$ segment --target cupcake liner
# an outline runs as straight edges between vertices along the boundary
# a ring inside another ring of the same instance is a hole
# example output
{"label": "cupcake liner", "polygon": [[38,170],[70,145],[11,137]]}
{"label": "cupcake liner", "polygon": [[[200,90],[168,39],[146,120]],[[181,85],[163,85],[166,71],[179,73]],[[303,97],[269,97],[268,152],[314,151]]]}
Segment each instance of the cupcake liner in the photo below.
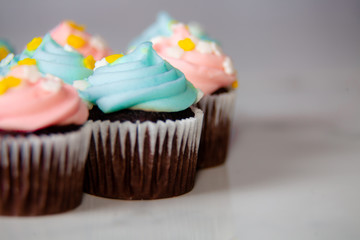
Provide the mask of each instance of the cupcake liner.
{"label": "cupcake liner", "polygon": [[232,119],[234,108],[236,93],[235,89],[228,92],[215,95],[206,95],[196,104],[204,113],[204,118],[199,150],[198,169],[213,167],[222,164],[225,162],[228,150],[228,146]]}
{"label": "cupcake liner", "polygon": [[193,107],[194,117],[173,121],[169,120],[153,122],[148,121],[132,123],[130,122],[90,121],[92,128],[92,134],[89,155],[85,175],[85,182],[84,186],[85,192],[99,196],[122,199],[154,199],[170,197],[180,195],[190,191],[194,185],[196,170],[198,149],[200,140],[203,115],[202,111]]}
{"label": "cupcake liner", "polygon": [[50,214],[62,212],[75,208],[81,203],[84,171],[89,146],[90,132],[90,127],[85,125],[78,130],[65,133],[57,133],[46,135],[37,135],[33,134],[25,136],[5,135],[7,134],[0,135],[0,191],[1,195],[0,200],[0,215],[10,215],[29,216]]}

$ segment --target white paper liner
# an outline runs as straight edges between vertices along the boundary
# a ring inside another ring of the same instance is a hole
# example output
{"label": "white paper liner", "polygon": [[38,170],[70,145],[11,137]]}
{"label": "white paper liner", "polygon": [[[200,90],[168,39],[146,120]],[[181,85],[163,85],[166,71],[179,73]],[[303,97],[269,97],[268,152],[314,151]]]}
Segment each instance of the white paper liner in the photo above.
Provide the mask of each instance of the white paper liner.
{"label": "white paper liner", "polygon": [[[81,202],[82,190],[82,179],[78,179],[83,177],[85,164],[89,147],[91,129],[89,125],[85,125],[78,130],[65,133],[54,133],[38,135],[33,134],[25,136],[5,135],[0,135],[0,185],[1,189],[0,208],[0,215],[41,215],[65,211],[75,207]],[[66,183],[61,181],[65,179]]]}
{"label": "white paper liner", "polygon": [[222,163],[225,161],[227,152],[227,144],[230,132],[223,132],[226,131],[230,131],[230,127],[232,122],[234,111],[236,93],[235,89],[228,92],[215,95],[206,95],[196,104],[204,113],[204,119],[201,139],[200,142],[199,157],[198,164],[199,168],[213,167]]}
{"label": "white paper liner", "polygon": [[[113,122],[107,121],[88,121],[92,128],[92,141],[96,149],[92,149],[96,152],[98,162],[112,161],[113,165],[117,164],[114,156],[116,152],[120,151],[122,159],[129,158],[133,158],[136,154],[139,158],[141,174],[146,175],[144,168],[144,160],[146,160],[148,165],[149,159],[144,159],[144,145],[150,144],[150,156],[161,155],[166,145],[168,155],[173,154],[178,157],[187,149],[185,158],[189,159],[192,158],[196,161],[198,157],[189,156],[198,152],[199,144],[201,133],[203,116],[203,112],[199,108],[191,107],[195,115],[194,117],[174,121],[170,120],[153,122],[149,121],[133,123],[129,121],[121,122],[117,121]],[[90,168],[98,168],[91,170],[96,172],[101,171],[110,171],[108,170],[100,170],[96,163]],[[106,146],[110,141],[111,147],[111,157],[106,151]],[[103,172],[98,174],[103,178],[109,177]],[[105,196],[101,193],[96,193],[96,189],[92,194]],[[146,197],[138,196],[137,199],[149,199]],[[130,142],[130,148],[126,147],[126,142]],[[100,179],[105,181],[100,184],[113,184]],[[122,198],[115,196],[109,196],[107,197]],[[132,199],[133,195],[125,198]],[[89,179],[90,183],[95,179]],[[176,143],[175,149],[172,144]],[[100,150],[98,146],[103,146]],[[193,174],[192,178],[194,178],[195,170]],[[140,178],[145,178],[145,175]],[[194,164],[196,169],[196,162]]]}
{"label": "white paper liner", "polygon": [[[204,121],[207,121],[206,116],[212,116],[211,121],[212,121],[217,125],[222,121],[228,121],[228,120],[232,121],[232,117],[234,112],[234,108],[236,95],[236,91],[234,90],[230,90],[229,92],[223,93],[216,95],[206,95],[199,101],[197,105],[204,113]],[[213,116],[213,112],[215,112],[214,114]]]}

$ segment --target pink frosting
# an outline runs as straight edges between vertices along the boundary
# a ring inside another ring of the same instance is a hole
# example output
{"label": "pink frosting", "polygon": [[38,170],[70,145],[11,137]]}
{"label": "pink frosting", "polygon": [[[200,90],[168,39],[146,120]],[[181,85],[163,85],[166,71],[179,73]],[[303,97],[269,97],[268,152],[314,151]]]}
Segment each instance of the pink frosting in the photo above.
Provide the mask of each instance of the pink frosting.
{"label": "pink frosting", "polygon": [[92,36],[88,33],[84,31],[79,30],[71,26],[68,21],[64,21],[61,23],[50,32],[51,37],[60,45],[64,47],[67,43],[67,40],[70,35],[74,35],[78,36],[82,38],[86,41],[85,45],[80,48],[75,49],[87,58],[88,54],[93,56],[95,60],[100,60],[105,57],[111,54],[111,50],[107,47],[105,42],[98,36]]}
{"label": "pink frosting", "polygon": [[[180,24],[175,26],[173,35],[169,37],[161,37],[155,40],[153,46],[160,56],[169,62],[169,63],[183,72],[188,80],[197,88],[201,89],[206,94],[210,94],[220,88],[230,86],[236,79],[236,73],[226,73],[224,67],[224,63],[226,60],[230,61],[230,59],[220,51],[214,52],[201,52],[196,49],[189,51],[184,51],[179,47],[178,42],[181,40],[188,38],[192,39],[196,45],[200,40],[190,34],[186,26]],[[182,52],[174,57],[174,53],[170,54],[174,49],[178,52]],[[209,47],[211,43],[207,42],[206,43]]]}
{"label": "pink frosting", "polygon": [[87,121],[89,113],[86,104],[80,99],[76,90],[71,85],[65,84],[58,78],[48,75],[44,77],[40,74],[35,66],[21,65],[13,68],[6,77],[13,76],[22,80],[20,85],[9,89],[5,93],[0,96],[0,129],[10,131],[30,132],[45,128],[50,126],[75,124],[80,125]]}

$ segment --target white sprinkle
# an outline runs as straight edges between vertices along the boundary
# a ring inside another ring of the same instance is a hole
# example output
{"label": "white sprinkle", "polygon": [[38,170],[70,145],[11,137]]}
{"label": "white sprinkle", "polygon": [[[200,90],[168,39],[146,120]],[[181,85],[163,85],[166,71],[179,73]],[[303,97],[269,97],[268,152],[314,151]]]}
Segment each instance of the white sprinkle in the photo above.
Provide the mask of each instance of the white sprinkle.
{"label": "white sprinkle", "polygon": [[154,44],[161,43],[165,38],[166,37],[158,36],[156,37],[155,37],[149,40]]}
{"label": "white sprinkle", "polygon": [[213,52],[212,47],[210,43],[211,42],[203,41],[199,41],[197,45],[196,46],[195,50],[201,53],[205,54],[209,54]]}
{"label": "white sprinkle", "polygon": [[73,83],[73,87],[78,90],[81,90],[82,91],[89,87],[90,83],[89,85],[88,81],[84,80],[75,80]]}
{"label": "white sprinkle", "polygon": [[172,46],[174,47],[170,47],[166,49],[166,52],[168,56],[179,59],[183,55],[184,51],[183,49],[178,46]]}
{"label": "white sprinkle", "polygon": [[25,78],[31,83],[35,83],[39,81],[39,80],[42,76],[40,72],[38,71],[36,66],[32,65],[27,65],[29,66],[24,66],[24,74],[23,78]]}
{"label": "white sprinkle", "polygon": [[192,35],[190,36],[189,37],[195,45],[198,44],[199,40],[198,38]]}
{"label": "white sprinkle", "polygon": [[48,73],[48,74],[45,75],[45,78],[42,79],[41,86],[44,90],[51,92],[58,92],[61,88],[63,83],[61,79],[55,76]]}
{"label": "white sprinkle", "polygon": [[108,63],[105,58],[103,58],[100,60],[95,62],[94,72],[97,68],[102,67],[108,65]]}
{"label": "white sprinkle", "polygon": [[214,42],[210,42],[210,43],[212,50],[215,54],[215,55],[219,56],[223,55],[223,53],[220,47]]}
{"label": "white sprinkle", "polygon": [[4,59],[2,59],[0,63],[0,67],[3,67],[9,64],[14,57],[14,54],[13,53],[9,53]]}
{"label": "white sprinkle", "polygon": [[91,38],[89,42],[90,45],[97,49],[102,50],[106,49],[106,45],[105,40],[101,37],[97,35],[92,37]]}
{"label": "white sprinkle", "polygon": [[223,65],[225,72],[226,73],[230,75],[235,73],[235,68],[234,70],[233,64],[230,58],[228,57],[226,57],[223,63]]}
{"label": "white sprinkle", "polygon": [[64,50],[68,52],[76,52],[76,50],[72,47],[69,45],[67,43],[64,47]]}

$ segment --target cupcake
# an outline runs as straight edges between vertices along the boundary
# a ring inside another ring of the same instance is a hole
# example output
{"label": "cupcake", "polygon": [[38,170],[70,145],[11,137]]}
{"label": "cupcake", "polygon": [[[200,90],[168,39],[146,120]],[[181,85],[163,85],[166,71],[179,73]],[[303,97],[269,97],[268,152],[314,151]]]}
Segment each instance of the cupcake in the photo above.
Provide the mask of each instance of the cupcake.
{"label": "cupcake", "polygon": [[225,162],[227,153],[232,115],[234,107],[235,93],[234,89],[237,87],[236,73],[229,57],[223,54],[220,48],[216,42],[202,40],[191,34],[186,26],[182,24],[177,24],[173,26],[173,34],[169,37],[158,37],[153,39],[154,47],[157,53],[176,68],[183,72],[188,80],[194,84],[194,86],[204,92],[204,98],[196,105],[204,111],[204,121],[202,135],[200,143],[199,153],[198,168],[204,168],[211,167],[219,165]]}
{"label": "cupcake", "polygon": [[93,36],[86,32],[85,31],[85,25],[79,25],[73,21],[67,20],[62,22],[52,30],[50,32],[51,37],[60,45],[68,49],[74,49],[85,57],[90,56],[88,55],[94,56],[95,60],[99,60],[109,55],[111,51],[104,40],[98,35]]}
{"label": "cupcake", "polygon": [[94,104],[89,116],[92,133],[91,143],[85,178],[85,192],[103,197],[123,199],[154,199],[171,197],[183,194],[190,191],[194,187],[199,142],[203,115],[201,110],[190,106],[196,102],[200,93],[184,76],[181,72],[174,68],[155,53],[150,42],[144,42],[128,55],[111,55],[97,62],[93,75],[88,78],[87,86],[85,90],[80,91],[80,96]]}
{"label": "cupcake", "polygon": [[93,72],[95,62],[94,58],[90,55],[85,58],[83,55],[71,48],[67,49],[58,44],[51,36],[50,34],[46,34],[44,38],[40,37],[36,37],[31,41],[27,45],[25,49],[22,54],[18,57],[19,59],[30,58],[36,60],[36,64],[40,72],[44,74],[48,73],[57,77],[61,78],[65,83],[72,84],[76,80],[81,80],[86,78],[90,76]]}
{"label": "cupcake", "polygon": [[[133,49],[142,42],[149,41],[154,38],[163,36],[166,37],[170,37],[173,33],[173,28],[172,30],[173,25],[177,24],[179,22],[173,18],[166,12],[162,11],[157,16],[157,20],[146,29],[136,38],[129,44],[129,49]],[[197,37],[202,40],[208,40],[215,41],[209,37],[200,25],[199,23],[192,22],[187,25],[191,34]]]}
{"label": "cupcake", "polygon": [[0,215],[18,215],[23,216],[53,214],[73,209],[81,203],[85,162],[88,150],[90,138],[90,130],[88,126],[83,126],[88,117],[88,109],[78,96],[77,92],[72,86],[65,84],[58,78],[49,74],[43,76],[36,67],[34,58],[18,61],[18,65],[12,67],[6,76],[0,78],[0,211]]}

